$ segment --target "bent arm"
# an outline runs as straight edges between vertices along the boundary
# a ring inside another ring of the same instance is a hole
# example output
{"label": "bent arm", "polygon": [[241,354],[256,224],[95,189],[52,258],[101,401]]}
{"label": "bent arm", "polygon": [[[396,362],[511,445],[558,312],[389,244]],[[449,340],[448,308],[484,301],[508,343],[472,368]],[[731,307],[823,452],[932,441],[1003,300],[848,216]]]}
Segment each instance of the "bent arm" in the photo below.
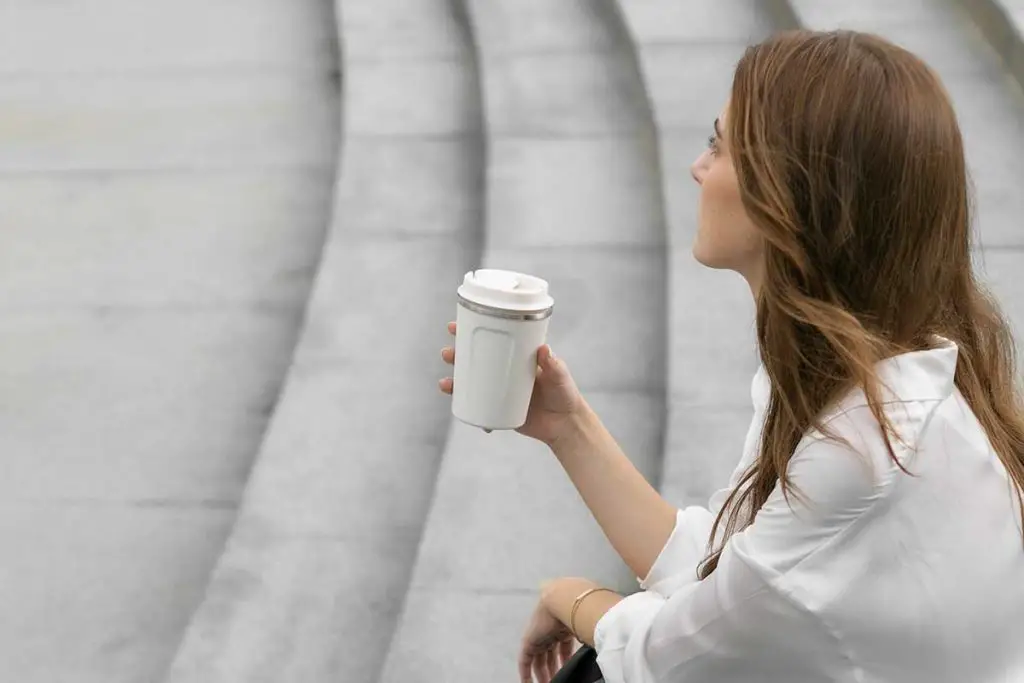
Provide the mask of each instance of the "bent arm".
{"label": "bent arm", "polygon": [[[794,487],[803,494],[788,499],[778,484],[751,524],[727,540],[717,569],[706,580],[687,583],[667,597],[651,591],[637,593],[613,604],[599,620],[593,634],[599,665],[607,682],[661,683],[673,680],[821,680],[825,671],[839,671],[846,656],[834,647],[833,637],[786,586],[801,585],[828,592],[837,589],[826,582],[838,581],[849,555],[842,542],[843,532],[861,519],[888,493],[896,467],[886,460],[884,445],[854,450],[843,444],[821,440],[812,442],[791,460],[789,471]],[[796,575],[802,562],[816,554],[815,566],[805,580]],[[857,433],[843,429],[843,437],[857,442]]]}
{"label": "bent arm", "polygon": [[631,462],[591,408],[585,404],[569,433],[551,446],[552,450],[615,550],[638,577],[646,577],[675,528],[678,510],[662,498]]}
{"label": "bent arm", "polygon": [[755,412],[746,437],[743,453],[728,485],[711,496],[709,508],[692,506],[678,511],[660,496],[633,465],[587,403],[565,437],[550,446],[613,547],[640,580],[642,588],[667,595],[686,583],[696,580],[696,567],[704,557],[715,515],[755,457],[770,385],[764,369],[760,368],[752,381],[751,393]]}

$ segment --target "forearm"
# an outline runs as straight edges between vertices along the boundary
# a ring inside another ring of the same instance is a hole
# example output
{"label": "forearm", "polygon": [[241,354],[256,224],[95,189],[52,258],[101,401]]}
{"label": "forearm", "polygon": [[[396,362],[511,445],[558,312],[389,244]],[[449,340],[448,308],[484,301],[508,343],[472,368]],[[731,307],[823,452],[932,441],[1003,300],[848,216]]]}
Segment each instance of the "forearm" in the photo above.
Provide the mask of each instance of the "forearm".
{"label": "forearm", "polygon": [[677,510],[662,498],[631,462],[589,406],[585,405],[571,430],[552,446],[553,451],[613,547],[635,574],[641,578],[646,577],[675,527]]}

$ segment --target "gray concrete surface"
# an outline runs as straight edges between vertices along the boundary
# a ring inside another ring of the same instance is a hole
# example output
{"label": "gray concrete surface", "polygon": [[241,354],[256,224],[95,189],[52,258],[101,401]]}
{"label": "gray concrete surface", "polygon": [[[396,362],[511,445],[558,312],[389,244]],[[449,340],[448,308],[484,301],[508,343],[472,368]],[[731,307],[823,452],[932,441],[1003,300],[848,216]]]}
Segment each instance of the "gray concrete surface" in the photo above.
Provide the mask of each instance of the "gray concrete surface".
{"label": "gray concrete surface", "polygon": [[748,287],[736,274],[708,270],[693,259],[690,249],[696,230],[698,188],[690,174],[690,164],[703,151],[715,119],[727,101],[733,70],[746,45],[763,38],[777,27],[756,0],[707,1],[669,4],[643,0],[619,0],[619,7],[636,48],[658,126],[660,176],[667,210],[669,243],[668,358],[668,403],[661,489],[666,498],[679,506],[706,502],[711,492],[725,484],[740,455],[751,413],[750,382],[757,367],[756,342],[753,332],[754,307]]}
{"label": "gray concrete surface", "polygon": [[1024,87],[1024,0],[962,0],[974,18],[979,28],[984,32],[993,48],[1000,56],[1012,76]]}
{"label": "gray concrete surface", "polygon": [[327,221],[338,128],[335,37],[321,28],[332,16],[325,2],[148,2],[101,0],[89,4],[13,2],[0,4],[0,338],[0,448],[4,455],[0,541],[4,556],[0,596],[0,680],[25,683],[154,682],[164,671],[219,555],[290,357]]}
{"label": "gray concrete surface", "polygon": [[27,2],[11,1],[0,4],[0,73],[9,76],[35,74],[56,76],[110,74],[132,74],[200,71],[211,77],[214,72],[235,71],[291,72],[297,69],[327,73],[336,69],[336,37],[333,24],[324,13],[325,2],[303,0],[290,2],[279,0],[185,0],[139,3],[132,0],[94,0],[86,4],[71,2]]}
{"label": "gray concrete surface", "polygon": [[396,623],[433,490],[451,409],[435,385],[444,368],[437,351],[449,340],[444,326],[455,314],[455,290],[465,272],[479,263],[483,208],[483,148],[475,59],[458,6],[447,0],[345,0],[336,4],[345,76],[342,145],[333,219],[293,364],[249,482],[237,522],[167,678],[175,683],[376,681]]}
{"label": "gray concrete surface", "polygon": [[[487,215],[484,265],[533,272],[549,280],[557,303],[548,340],[573,369],[577,382],[641,469],[656,477],[663,429],[665,353],[665,226],[653,140],[653,124],[632,49],[611,3],[579,0],[554,3],[543,0],[480,0],[467,3],[480,54],[488,138]],[[582,573],[625,588],[636,586],[546,449],[513,433],[486,433],[453,422],[408,596],[381,681],[498,680],[514,676],[516,648],[542,579]]]}
{"label": "gray concrete surface", "polygon": [[[925,56],[947,81],[961,116],[979,200],[980,263],[1016,327],[1024,333],[1024,298],[1015,276],[1023,265],[1024,98],[1019,85],[1021,0],[692,0],[335,0],[181,0],[175,3],[99,0],[89,5],[13,2],[0,5],[0,312],[0,443],[5,455],[0,542],[7,551],[0,591],[0,681],[279,683],[511,680],[518,641],[542,579],[576,573],[631,591],[636,586],[546,449],[512,433],[487,434],[453,421],[435,380],[447,371],[437,355],[462,273],[479,265],[527,270],[549,278],[558,306],[550,341],[571,366],[582,389],[642,471],[677,505],[703,501],[734,467],[750,415],[749,382],[756,366],[750,296],[739,277],[702,268],[691,258],[697,191],[688,173],[728,92],[732,69],[745,44],[796,21],[813,29],[846,26],[881,32]],[[338,59],[344,63],[344,109],[338,116]]]}

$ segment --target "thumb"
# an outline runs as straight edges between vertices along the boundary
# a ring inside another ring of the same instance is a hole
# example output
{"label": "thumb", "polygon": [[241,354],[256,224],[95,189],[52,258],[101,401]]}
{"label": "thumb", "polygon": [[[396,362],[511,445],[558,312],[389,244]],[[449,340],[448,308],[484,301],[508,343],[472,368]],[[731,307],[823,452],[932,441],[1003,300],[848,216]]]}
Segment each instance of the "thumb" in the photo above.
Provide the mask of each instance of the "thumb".
{"label": "thumb", "polygon": [[545,344],[541,349],[539,355],[539,363],[543,370],[548,372],[557,373],[561,370],[562,365],[550,345]]}

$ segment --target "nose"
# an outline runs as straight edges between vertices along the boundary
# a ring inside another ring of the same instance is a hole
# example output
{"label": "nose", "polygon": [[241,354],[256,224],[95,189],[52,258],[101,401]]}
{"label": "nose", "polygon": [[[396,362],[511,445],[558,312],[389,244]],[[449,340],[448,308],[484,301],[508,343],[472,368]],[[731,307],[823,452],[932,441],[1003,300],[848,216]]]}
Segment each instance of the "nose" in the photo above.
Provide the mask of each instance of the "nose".
{"label": "nose", "polygon": [[707,168],[707,163],[709,152],[705,151],[693,162],[690,168],[692,177],[697,184],[702,184]]}

